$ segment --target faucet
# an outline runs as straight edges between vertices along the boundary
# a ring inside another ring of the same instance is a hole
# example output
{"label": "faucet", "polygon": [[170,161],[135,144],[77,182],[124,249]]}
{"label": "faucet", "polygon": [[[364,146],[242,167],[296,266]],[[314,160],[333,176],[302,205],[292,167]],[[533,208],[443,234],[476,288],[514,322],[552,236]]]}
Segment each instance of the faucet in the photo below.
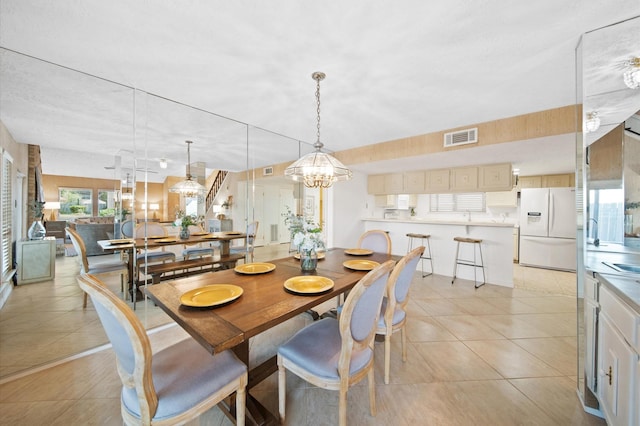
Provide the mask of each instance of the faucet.
{"label": "faucet", "polygon": [[593,231],[594,229],[593,235],[594,233],[594,238],[593,245],[597,247],[598,247],[600,242],[598,236],[598,223],[596,219],[594,218],[589,218],[588,220],[588,224],[591,221],[593,221],[595,225],[594,224]]}

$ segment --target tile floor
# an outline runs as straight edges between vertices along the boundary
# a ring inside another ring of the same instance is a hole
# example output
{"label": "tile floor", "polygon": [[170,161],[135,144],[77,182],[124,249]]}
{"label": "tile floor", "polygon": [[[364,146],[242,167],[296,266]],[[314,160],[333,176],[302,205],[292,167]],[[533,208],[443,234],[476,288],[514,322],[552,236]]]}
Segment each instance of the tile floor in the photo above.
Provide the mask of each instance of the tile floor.
{"label": "tile floor", "polygon": [[[421,277],[416,275],[412,286],[408,330],[408,362],[401,362],[399,335],[392,338],[391,384],[383,383],[383,345],[376,343],[376,372],[377,416],[370,417],[365,380],[349,391],[348,419],[351,425],[394,425],[417,424],[442,425],[605,425],[603,420],[585,413],[576,395],[576,361],[575,274],[514,266],[515,290],[488,284],[476,290],[471,282],[461,280],[451,287],[450,278],[439,276]],[[56,281],[18,287],[0,314],[0,399],[0,425],[32,425],[121,424],[119,401],[120,386],[111,349],[100,350],[88,355],[56,363],[46,363],[105,341],[103,332],[93,309],[82,310],[81,294],[74,283],[77,270],[74,258],[58,258]],[[287,425],[337,424],[337,393],[315,388],[288,373],[287,402]],[[143,305],[136,310],[150,328],[164,323],[150,334],[153,346],[157,349],[188,336],[155,308]],[[274,375],[252,390],[253,394],[273,412],[277,412],[277,381]],[[199,424],[212,425],[232,424],[215,408],[203,415]],[[276,257],[283,247],[273,246],[256,253],[256,261]],[[119,277],[104,278],[115,291],[119,290]],[[69,332],[69,323],[77,327]]]}

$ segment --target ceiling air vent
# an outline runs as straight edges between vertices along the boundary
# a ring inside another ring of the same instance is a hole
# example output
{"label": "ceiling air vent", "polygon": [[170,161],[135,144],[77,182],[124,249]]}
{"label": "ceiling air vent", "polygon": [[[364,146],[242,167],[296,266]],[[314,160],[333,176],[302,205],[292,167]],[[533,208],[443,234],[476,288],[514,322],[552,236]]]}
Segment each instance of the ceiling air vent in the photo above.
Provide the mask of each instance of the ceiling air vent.
{"label": "ceiling air vent", "polygon": [[273,167],[267,167],[263,168],[263,176],[269,176],[273,175]]}
{"label": "ceiling air vent", "polygon": [[473,143],[477,143],[477,128],[471,128],[473,129],[468,129],[444,134],[444,147],[449,147]]}

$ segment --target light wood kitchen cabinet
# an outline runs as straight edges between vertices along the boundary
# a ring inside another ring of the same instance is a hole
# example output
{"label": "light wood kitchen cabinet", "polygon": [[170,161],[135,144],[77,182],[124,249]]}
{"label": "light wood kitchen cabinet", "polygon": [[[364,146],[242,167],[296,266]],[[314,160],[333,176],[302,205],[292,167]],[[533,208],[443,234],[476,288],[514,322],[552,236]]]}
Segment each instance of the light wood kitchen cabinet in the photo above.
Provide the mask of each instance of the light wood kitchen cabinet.
{"label": "light wood kitchen cabinet", "polygon": [[451,189],[458,192],[463,191],[478,191],[478,167],[463,167],[461,168],[455,168],[451,170]]}
{"label": "light wood kitchen cabinet", "polygon": [[425,191],[425,171],[414,171],[412,172],[408,172],[404,174],[404,192],[413,194],[422,193]]}
{"label": "light wood kitchen cabinet", "polygon": [[369,175],[367,182],[368,194],[385,194],[385,175]]}
{"label": "light wood kitchen cabinet", "polygon": [[[438,170],[431,170],[427,171],[428,175],[428,186],[425,190],[431,193],[441,192],[445,192],[450,190],[450,169],[440,169]],[[427,183],[427,179],[425,179],[425,184]]]}
{"label": "light wood kitchen cabinet", "polygon": [[512,167],[510,163],[506,163],[504,164],[481,166],[479,169],[479,189],[482,191],[509,191],[512,187]]}
{"label": "light wood kitchen cabinet", "polygon": [[640,408],[634,404],[634,380],[639,357],[632,344],[637,344],[638,323],[640,322],[640,316],[604,286],[601,286],[599,296],[601,309],[598,322],[598,395],[602,410],[609,425],[632,425],[636,416],[635,411]]}
{"label": "light wood kitchen cabinet", "polygon": [[518,187],[522,189],[527,188],[541,188],[542,186],[542,176],[520,176],[518,180]]}
{"label": "light wood kitchen cabinet", "polygon": [[542,187],[548,188],[563,187],[568,187],[572,186],[572,175],[568,174],[561,174],[557,175],[542,175]]}
{"label": "light wood kitchen cabinet", "polygon": [[517,207],[517,191],[513,189],[509,191],[503,191],[487,192],[485,196],[486,207]]}
{"label": "light wood kitchen cabinet", "polygon": [[384,187],[386,194],[399,194],[404,192],[404,175],[400,173],[395,173],[391,174],[387,174],[383,176],[385,176]]}
{"label": "light wood kitchen cabinet", "polygon": [[55,237],[47,237],[42,240],[31,240],[17,241],[16,246],[16,260],[18,264],[17,271],[19,284],[24,284],[51,280],[55,278],[55,269],[56,241]]}

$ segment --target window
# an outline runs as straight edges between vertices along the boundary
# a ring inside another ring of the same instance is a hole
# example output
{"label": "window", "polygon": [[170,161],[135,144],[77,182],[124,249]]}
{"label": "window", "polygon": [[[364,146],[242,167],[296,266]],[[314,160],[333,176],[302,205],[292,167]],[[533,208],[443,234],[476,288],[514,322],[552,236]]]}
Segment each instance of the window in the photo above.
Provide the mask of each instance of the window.
{"label": "window", "polygon": [[117,203],[116,202],[116,190],[98,190],[98,216],[115,216],[116,212]]}
{"label": "window", "polygon": [[0,219],[1,225],[1,232],[2,272],[1,277],[6,276],[12,268],[12,181],[11,177],[12,173],[12,159],[8,154],[3,152],[2,157],[2,167],[0,183],[1,185],[1,197],[0,201],[1,205]]}
{"label": "window", "polygon": [[59,200],[61,205],[59,215],[60,220],[69,220],[78,217],[93,216],[92,193],[91,189],[59,188]]}
{"label": "window", "polygon": [[[588,234],[586,237],[614,243],[624,243],[624,225],[623,221],[624,215],[624,207],[623,202],[624,196],[623,189],[593,189],[589,191],[589,207],[590,217],[594,219],[587,224]],[[597,221],[595,224],[593,220]]]}
{"label": "window", "polygon": [[485,193],[457,193],[455,194],[430,194],[430,211],[433,212],[485,212]]}

